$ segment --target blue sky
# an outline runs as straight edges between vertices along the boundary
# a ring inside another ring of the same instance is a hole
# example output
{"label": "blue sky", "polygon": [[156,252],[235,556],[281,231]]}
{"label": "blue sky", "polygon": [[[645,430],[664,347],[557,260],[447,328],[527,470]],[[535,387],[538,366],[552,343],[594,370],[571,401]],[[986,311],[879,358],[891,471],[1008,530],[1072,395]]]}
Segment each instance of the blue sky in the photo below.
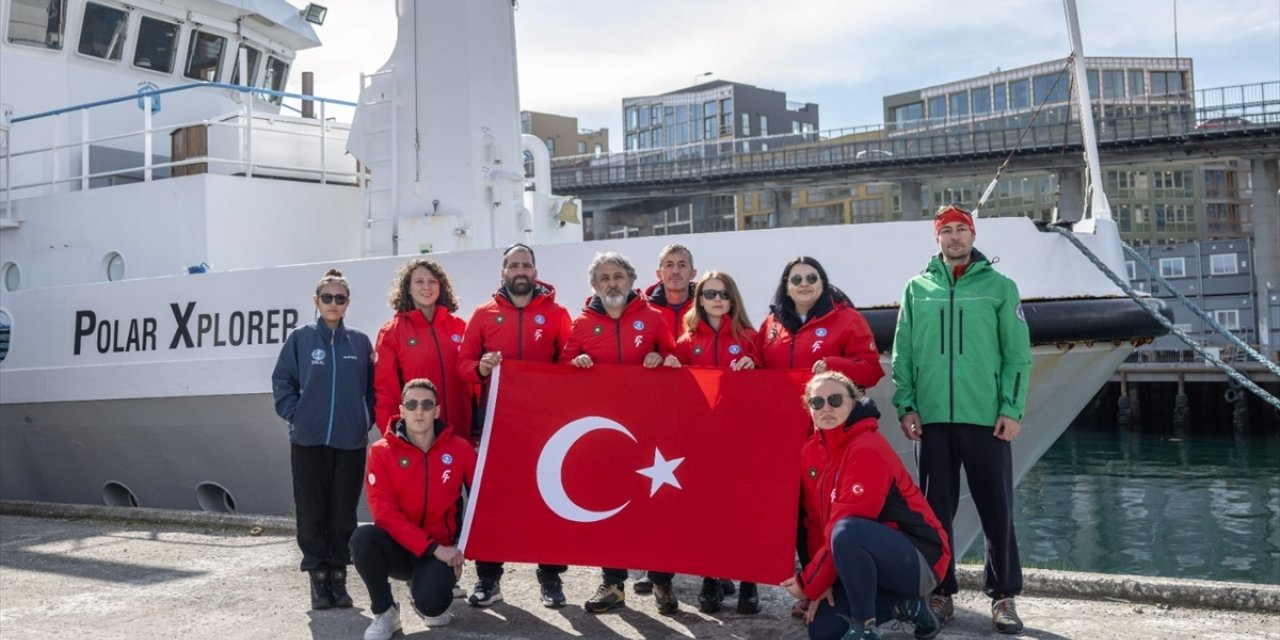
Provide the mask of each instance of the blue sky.
{"label": "blue sky", "polygon": [[[1061,2],[1054,0],[986,0],[969,4],[943,0],[807,0],[801,3],[772,0],[522,0],[515,15],[522,108],[577,117],[582,128],[609,127],[612,149],[621,148],[621,98],[661,93],[690,85],[699,74],[786,91],[790,100],[819,103],[822,129],[880,123],[883,96],[1065,56],[1069,49]],[[1280,79],[1280,0],[1178,0],[1178,54],[1194,59],[1195,82],[1198,89]],[[394,0],[330,0],[327,22],[318,31],[326,47],[298,55],[290,85],[296,91],[301,71],[316,71],[318,95],[350,99],[356,96],[359,72],[373,72],[387,60],[395,41]],[[1077,0],[1086,56],[1173,56],[1174,52],[1174,0]]]}

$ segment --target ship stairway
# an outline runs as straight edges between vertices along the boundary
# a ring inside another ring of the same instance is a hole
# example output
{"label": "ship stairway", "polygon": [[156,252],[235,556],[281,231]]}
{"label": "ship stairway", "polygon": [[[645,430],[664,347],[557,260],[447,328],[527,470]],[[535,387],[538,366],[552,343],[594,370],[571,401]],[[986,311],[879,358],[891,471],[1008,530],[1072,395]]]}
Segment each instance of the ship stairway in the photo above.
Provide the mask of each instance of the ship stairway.
{"label": "ship stairway", "polygon": [[359,178],[364,210],[364,233],[362,249],[362,257],[379,257],[392,256],[397,253],[398,235],[398,223],[397,214],[398,202],[399,160],[395,149],[401,137],[395,111],[397,103],[396,80],[393,66],[373,74],[361,74],[361,94],[360,107],[366,111],[366,122],[389,124],[363,130],[365,152]]}

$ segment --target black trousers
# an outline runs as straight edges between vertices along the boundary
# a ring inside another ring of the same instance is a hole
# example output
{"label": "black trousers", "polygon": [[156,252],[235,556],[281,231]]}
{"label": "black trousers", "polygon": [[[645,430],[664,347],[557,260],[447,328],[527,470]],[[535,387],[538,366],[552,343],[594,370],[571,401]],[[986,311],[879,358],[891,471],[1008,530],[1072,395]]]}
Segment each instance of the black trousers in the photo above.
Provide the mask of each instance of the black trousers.
{"label": "black trousers", "polygon": [[[1010,443],[995,437],[992,428],[975,425],[942,423],[924,425],[919,452],[919,469],[920,483],[928,502],[945,529],[949,540],[954,542],[953,521],[958,507],[960,491],[960,473],[962,466],[982,527],[985,540],[984,593],[994,599],[1019,595],[1023,586],[1022,575],[1013,517],[1013,496],[1011,449]],[[947,573],[939,588],[940,593],[955,594],[958,588],[955,573],[956,560],[963,551],[952,543],[952,557]]]}
{"label": "black trousers", "polygon": [[453,569],[433,556],[417,557],[398,543],[385,531],[369,524],[358,527],[351,538],[351,554],[357,571],[364,582],[369,593],[372,613],[377,616],[395,604],[389,579],[408,580],[413,604],[420,613],[429,616],[439,616],[447,610],[453,599],[453,586],[456,581]]}
{"label": "black trousers", "polygon": [[297,542],[302,553],[301,570],[308,571],[344,568],[350,563],[349,542],[356,525],[356,511],[363,485],[366,451],[362,449],[347,450],[324,446],[303,446],[291,444],[291,464],[296,516]]}
{"label": "black trousers", "polygon": [[[484,581],[499,582],[504,572],[503,562],[476,561],[476,571],[479,579]],[[554,582],[560,581],[560,575],[568,569],[567,565],[558,565],[538,564],[536,576],[539,583]]]}

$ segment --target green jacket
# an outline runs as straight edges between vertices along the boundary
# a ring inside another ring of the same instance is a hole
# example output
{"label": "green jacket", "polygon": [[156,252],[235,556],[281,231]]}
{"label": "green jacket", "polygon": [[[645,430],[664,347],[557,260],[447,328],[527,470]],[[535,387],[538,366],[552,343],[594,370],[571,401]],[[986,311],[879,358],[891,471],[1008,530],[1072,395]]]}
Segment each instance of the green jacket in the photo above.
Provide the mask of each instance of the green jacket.
{"label": "green jacket", "polygon": [[892,400],[900,416],[917,411],[923,424],[958,423],[994,426],[999,414],[1021,421],[1024,415],[1026,394],[1032,364],[1029,335],[1015,282],[994,270],[987,258],[975,249],[971,263],[958,280],[953,280],[951,270],[939,255],[934,256],[925,271],[908,282],[901,301],[892,352],[893,379],[896,389]]}

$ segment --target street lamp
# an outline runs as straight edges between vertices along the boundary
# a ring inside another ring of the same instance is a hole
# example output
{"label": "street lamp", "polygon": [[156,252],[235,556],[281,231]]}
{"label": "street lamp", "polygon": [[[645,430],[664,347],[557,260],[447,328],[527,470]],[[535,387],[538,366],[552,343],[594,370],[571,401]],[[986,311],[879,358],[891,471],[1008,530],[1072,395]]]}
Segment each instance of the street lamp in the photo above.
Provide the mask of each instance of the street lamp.
{"label": "street lamp", "polygon": [[705,77],[713,75],[713,72],[707,71],[694,76],[693,83],[695,85],[699,83],[699,79]]}

